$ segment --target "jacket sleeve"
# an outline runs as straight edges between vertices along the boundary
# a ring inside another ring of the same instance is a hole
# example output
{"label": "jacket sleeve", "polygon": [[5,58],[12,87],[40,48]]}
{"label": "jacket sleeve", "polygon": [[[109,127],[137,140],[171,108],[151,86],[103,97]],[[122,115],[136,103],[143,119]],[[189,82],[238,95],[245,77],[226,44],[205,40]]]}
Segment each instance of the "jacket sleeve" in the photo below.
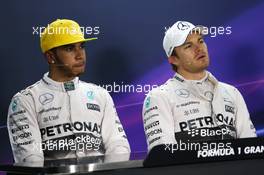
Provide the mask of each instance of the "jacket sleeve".
{"label": "jacket sleeve", "polygon": [[256,131],[252,122],[250,118],[250,116],[245,102],[242,95],[241,94],[237,89],[235,89],[236,93],[236,101],[238,102],[237,107],[238,108],[237,110],[236,123],[237,137],[240,138],[256,137]]}
{"label": "jacket sleeve", "polygon": [[14,96],[12,100],[8,110],[7,125],[9,136],[10,141],[13,153],[14,159],[16,163],[29,162],[43,161],[44,159],[43,153],[41,147],[41,137],[38,124],[36,117],[36,113],[34,109],[34,105],[33,100],[30,94],[25,94],[19,93]]}
{"label": "jacket sleeve", "polygon": [[111,97],[107,91],[105,91],[106,102],[104,111],[104,115],[102,123],[102,132],[103,142],[106,150],[105,154],[115,154],[126,153],[130,153],[130,148],[128,140],[124,130],[117,114],[113,101]]}
{"label": "jacket sleeve", "polygon": [[143,110],[142,114],[143,118],[144,128],[145,133],[148,146],[148,151],[149,151],[155,146],[161,144],[174,144],[176,143],[174,130],[174,121],[171,108],[168,100],[165,96],[164,94],[158,93],[157,94],[157,90],[155,93],[151,93],[145,98],[143,106]]}

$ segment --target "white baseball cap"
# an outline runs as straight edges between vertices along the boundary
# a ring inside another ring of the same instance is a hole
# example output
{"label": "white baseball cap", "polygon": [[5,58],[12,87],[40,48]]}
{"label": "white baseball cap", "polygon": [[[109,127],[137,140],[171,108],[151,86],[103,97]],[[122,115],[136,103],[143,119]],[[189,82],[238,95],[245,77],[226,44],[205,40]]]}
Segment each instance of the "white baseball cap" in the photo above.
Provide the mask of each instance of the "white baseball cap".
{"label": "white baseball cap", "polygon": [[166,31],[163,41],[163,47],[168,57],[171,56],[172,53],[174,48],[183,45],[191,31],[199,31],[200,34],[204,35],[206,34],[205,27],[200,25],[195,26],[191,23],[186,21],[178,21]]}

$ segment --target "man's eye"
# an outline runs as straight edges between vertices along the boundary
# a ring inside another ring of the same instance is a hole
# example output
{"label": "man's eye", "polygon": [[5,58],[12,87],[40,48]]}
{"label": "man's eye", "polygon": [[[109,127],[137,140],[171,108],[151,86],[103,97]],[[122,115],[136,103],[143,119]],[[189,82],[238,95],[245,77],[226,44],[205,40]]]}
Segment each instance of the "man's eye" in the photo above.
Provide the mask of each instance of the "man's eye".
{"label": "man's eye", "polygon": [[204,43],[204,40],[202,39],[198,42],[203,43]]}
{"label": "man's eye", "polygon": [[191,47],[190,43],[189,45],[188,43],[184,48],[186,49]]}
{"label": "man's eye", "polygon": [[66,47],[65,50],[69,52],[73,50],[73,47],[69,46],[70,47]]}
{"label": "man's eye", "polygon": [[84,45],[83,43],[80,47],[81,49],[82,47],[82,49],[86,47],[85,43]]}

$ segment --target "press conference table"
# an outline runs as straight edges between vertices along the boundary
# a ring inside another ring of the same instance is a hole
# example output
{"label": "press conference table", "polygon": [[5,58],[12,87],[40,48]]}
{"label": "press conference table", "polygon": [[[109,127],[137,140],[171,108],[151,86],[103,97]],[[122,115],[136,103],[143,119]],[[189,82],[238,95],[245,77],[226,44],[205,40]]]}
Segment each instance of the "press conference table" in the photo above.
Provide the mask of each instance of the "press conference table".
{"label": "press conference table", "polygon": [[238,175],[259,174],[263,174],[264,159],[256,159],[252,160],[246,160],[226,161],[207,163],[198,163],[179,165],[162,166],[154,167],[143,167],[142,161],[131,161],[116,163],[121,167],[114,169],[109,170],[110,166],[106,164],[105,165],[106,170],[100,169],[95,169],[89,173],[92,167],[88,168],[88,164],[86,165],[81,165],[76,168],[71,165],[62,167],[42,168],[32,168],[5,166],[1,165],[1,170],[5,172],[16,174],[83,174],[104,175],[108,174],[115,175],[136,175],[140,174],[145,175],[173,175],[177,174],[182,175],[218,175],[227,174]]}
{"label": "press conference table", "polygon": [[[228,143],[232,147],[227,148],[234,150],[233,154],[228,154],[224,155],[216,154],[213,156],[199,158],[197,151],[179,151],[171,152],[171,150],[166,149],[169,145],[159,145],[153,148],[150,153],[144,152],[119,155],[109,155],[89,157],[80,159],[70,159],[50,161],[22,164],[0,165],[0,171],[9,174],[91,174],[106,175],[104,174],[123,175],[141,174],[148,175],[173,175],[177,174],[180,175],[211,175],[230,174],[234,175],[263,174],[264,168],[264,138],[250,139],[219,141],[218,143]],[[241,152],[237,150],[248,150],[247,147],[254,148],[262,148],[260,149],[253,149],[259,151],[248,153],[247,151]],[[205,142],[210,144],[211,142]]]}
{"label": "press conference table", "polygon": [[117,170],[100,172],[95,172],[91,174],[100,175],[104,175],[108,174],[115,175],[122,175],[120,174],[129,175],[184,175],[226,175],[230,174],[235,175],[240,175],[259,174],[263,174],[264,160],[264,159],[260,160],[249,160],[227,161],[223,162],[203,163],[199,163],[191,164],[166,166],[158,167],[144,168],[122,169]]}

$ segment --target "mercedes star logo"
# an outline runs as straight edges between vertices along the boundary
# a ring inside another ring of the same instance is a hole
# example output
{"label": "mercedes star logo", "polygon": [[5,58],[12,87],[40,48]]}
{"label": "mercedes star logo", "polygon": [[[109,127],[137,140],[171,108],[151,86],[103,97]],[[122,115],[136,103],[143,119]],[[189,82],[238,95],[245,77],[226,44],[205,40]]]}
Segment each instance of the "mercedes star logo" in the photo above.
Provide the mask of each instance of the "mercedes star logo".
{"label": "mercedes star logo", "polygon": [[177,28],[180,30],[186,30],[190,28],[189,24],[185,22],[181,21],[177,24]]}

